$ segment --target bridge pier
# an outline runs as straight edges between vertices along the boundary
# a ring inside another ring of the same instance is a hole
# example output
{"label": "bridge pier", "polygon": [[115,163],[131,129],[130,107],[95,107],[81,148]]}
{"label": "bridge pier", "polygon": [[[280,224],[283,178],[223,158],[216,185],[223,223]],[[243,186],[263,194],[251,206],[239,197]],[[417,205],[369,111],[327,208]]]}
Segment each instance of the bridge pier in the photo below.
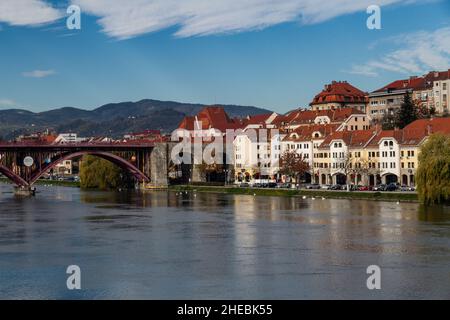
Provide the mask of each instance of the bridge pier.
{"label": "bridge pier", "polygon": [[15,186],[14,189],[14,193],[16,196],[27,197],[35,196],[36,190],[36,188],[32,186]]}
{"label": "bridge pier", "polygon": [[154,188],[167,188],[169,184],[168,178],[168,174],[169,152],[169,147],[168,143],[156,143],[151,153],[150,158],[150,183],[147,187]]}

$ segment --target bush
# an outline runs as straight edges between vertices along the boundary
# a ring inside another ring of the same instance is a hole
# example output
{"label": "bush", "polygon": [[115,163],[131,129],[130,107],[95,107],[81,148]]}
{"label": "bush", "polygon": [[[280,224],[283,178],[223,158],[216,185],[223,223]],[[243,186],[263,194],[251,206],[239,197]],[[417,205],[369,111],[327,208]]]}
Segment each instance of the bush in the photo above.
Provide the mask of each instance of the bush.
{"label": "bush", "polygon": [[106,160],[93,156],[87,155],[82,158],[80,169],[80,187],[84,189],[94,189],[109,190],[121,188],[133,187],[133,179],[128,172],[126,172],[114,164]]}
{"label": "bush", "polygon": [[419,199],[425,204],[428,205],[446,203],[450,202],[450,137],[442,134],[433,134],[421,148],[421,151],[419,157],[419,167],[417,173],[417,190],[419,195]]}

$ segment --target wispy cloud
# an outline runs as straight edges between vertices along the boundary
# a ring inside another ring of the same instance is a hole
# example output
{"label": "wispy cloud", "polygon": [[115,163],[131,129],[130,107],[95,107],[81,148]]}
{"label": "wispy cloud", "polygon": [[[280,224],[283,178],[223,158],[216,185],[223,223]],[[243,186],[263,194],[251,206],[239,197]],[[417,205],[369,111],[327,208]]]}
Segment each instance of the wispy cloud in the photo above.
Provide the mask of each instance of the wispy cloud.
{"label": "wispy cloud", "polygon": [[445,27],[429,32],[421,31],[394,37],[387,40],[395,49],[377,58],[362,64],[353,65],[348,72],[354,74],[359,74],[369,76],[376,76],[382,71],[387,71],[405,74],[419,74],[431,70],[447,70],[450,66],[450,27]]}
{"label": "wispy cloud", "polygon": [[14,101],[10,99],[0,98],[0,107],[13,107],[17,105],[18,104]]}
{"label": "wispy cloud", "polygon": [[[401,0],[338,0],[317,2],[317,0],[181,0],[155,0],[151,1],[141,0],[72,0],[73,3],[80,5],[82,11],[99,17],[98,21],[107,35],[121,40],[172,27],[179,27],[174,36],[185,37],[235,33],[252,30],[258,30],[278,24],[294,21],[305,24],[319,23],[341,15],[353,13],[359,11],[365,12],[367,7],[375,3],[379,5],[386,5],[405,2]],[[408,3],[416,1],[409,0]]]}
{"label": "wispy cloud", "polygon": [[40,0],[0,0],[0,21],[15,26],[28,26],[39,25],[52,22],[57,20],[64,15],[61,11],[54,8],[47,2]]}
{"label": "wispy cloud", "polygon": [[36,78],[42,78],[47,77],[56,73],[54,70],[35,70],[31,71],[24,72],[21,74],[25,77]]}

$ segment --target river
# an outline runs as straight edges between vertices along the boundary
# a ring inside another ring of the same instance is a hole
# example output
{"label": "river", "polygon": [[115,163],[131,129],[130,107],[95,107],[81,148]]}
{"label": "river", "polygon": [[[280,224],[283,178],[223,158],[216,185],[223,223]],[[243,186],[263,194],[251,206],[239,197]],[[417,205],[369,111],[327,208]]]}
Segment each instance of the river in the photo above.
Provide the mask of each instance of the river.
{"label": "river", "polygon": [[[33,198],[15,198],[10,185],[0,184],[0,298],[5,299],[318,299],[411,299],[450,298],[450,207],[421,208],[418,204],[353,200],[310,199],[197,193],[155,192],[151,193],[82,191],[75,188],[38,186],[39,193]],[[378,265],[381,270],[381,290],[369,290],[366,285],[368,265]],[[68,290],[66,268],[70,265],[78,265],[81,271],[81,290]]]}

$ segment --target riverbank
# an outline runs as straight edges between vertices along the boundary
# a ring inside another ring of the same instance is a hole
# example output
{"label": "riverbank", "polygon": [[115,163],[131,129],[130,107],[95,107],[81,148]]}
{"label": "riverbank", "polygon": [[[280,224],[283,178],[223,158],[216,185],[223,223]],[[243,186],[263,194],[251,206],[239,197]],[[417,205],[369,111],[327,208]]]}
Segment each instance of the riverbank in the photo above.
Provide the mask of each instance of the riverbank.
{"label": "riverbank", "polygon": [[[68,181],[48,180],[39,180],[34,184],[37,185],[56,186],[79,188],[80,188],[80,182]],[[7,184],[11,184],[10,180],[6,179],[8,178],[0,177],[0,182],[3,183]]]}
{"label": "riverbank", "polygon": [[180,192],[183,191],[190,191],[216,193],[225,193],[229,194],[263,196],[297,197],[307,196],[308,197],[322,197],[336,199],[359,199],[364,200],[387,201],[418,202],[418,197],[417,193],[391,192],[374,192],[356,191],[352,192],[342,191],[320,190],[307,190],[285,189],[252,188],[228,187],[204,186],[196,186],[181,185],[169,187],[169,190]]}

